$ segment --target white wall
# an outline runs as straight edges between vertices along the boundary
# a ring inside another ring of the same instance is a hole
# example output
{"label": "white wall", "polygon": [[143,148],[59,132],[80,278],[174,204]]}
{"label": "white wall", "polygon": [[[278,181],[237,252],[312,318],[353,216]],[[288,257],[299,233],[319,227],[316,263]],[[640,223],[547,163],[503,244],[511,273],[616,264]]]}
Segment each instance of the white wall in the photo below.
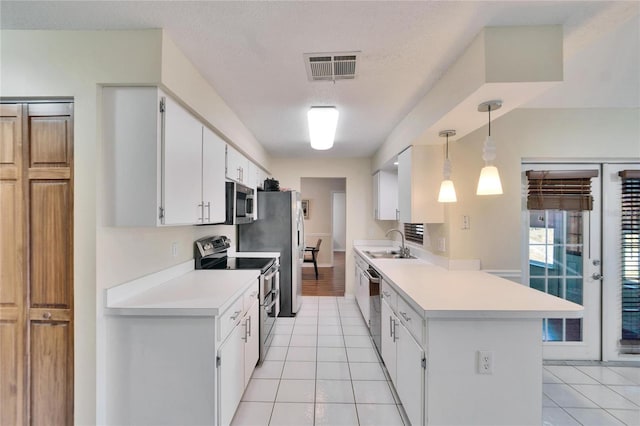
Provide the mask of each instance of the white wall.
{"label": "white wall", "polygon": [[371,206],[372,200],[372,183],[370,159],[366,158],[342,158],[308,159],[272,158],[271,163],[273,175],[280,181],[280,187],[301,190],[301,178],[308,177],[346,177],[346,280],[345,295],[354,296],[355,288],[353,280],[354,261],[352,252],[353,240],[360,239],[384,238],[384,229],[373,219]]}
{"label": "white wall", "polygon": [[[103,170],[109,165],[103,164],[100,124],[101,110],[101,85],[135,84],[156,85],[164,83],[167,90],[177,95],[198,114],[219,130],[225,131],[237,146],[266,168],[268,158],[251,134],[222,100],[160,30],[124,31],[5,31],[0,32],[0,95],[4,97],[73,97],[75,103],[74,142],[74,223],[75,375],[75,424],[103,423],[106,415],[105,398],[106,377],[105,358],[108,347],[105,337],[105,319],[102,313],[104,289],[128,280],[192,259],[194,238],[213,233],[226,233],[235,238],[232,227],[189,227],[132,229],[106,227],[103,220],[104,196],[109,184],[103,177]],[[173,242],[178,242],[178,256],[172,257],[170,247]]]}
{"label": "white wall", "polygon": [[344,251],[346,248],[346,193],[342,192],[335,192],[332,194],[333,198],[332,208],[333,212],[333,251]]}
{"label": "white wall", "polygon": [[[450,157],[453,169],[452,178],[456,187],[458,202],[447,206],[447,228],[450,258],[455,259],[480,258],[482,269],[504,269],[519,270],[521,266],[521,226],[520,222],[523,196],[526,192],[521,183],[521,159],[581,159],[601,161],[614,158],[631,158],[640,159],[640,109],[518,109],[492,122],[492,134],[497,146],[497,158],[495,162],[500,171],[504,194],[499,196],[476,197],[475,192],[480,170],[483,165],[482,148],[487,132],[486,126],[450,144]],[[461,230],[462,215],[470,215],[471,225],[470,230]]]}

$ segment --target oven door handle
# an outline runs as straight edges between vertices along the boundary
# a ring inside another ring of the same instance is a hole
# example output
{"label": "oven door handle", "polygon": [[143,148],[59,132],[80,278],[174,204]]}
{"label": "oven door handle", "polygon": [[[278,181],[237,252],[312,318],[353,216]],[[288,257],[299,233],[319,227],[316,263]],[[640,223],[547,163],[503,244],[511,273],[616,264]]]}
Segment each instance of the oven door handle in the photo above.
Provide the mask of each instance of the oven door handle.
{"label": "oven door handle", "polygon": [[269,309],[271,308],[278,302],[279,298],[279,296],[278,298],[280,292],[279,289],[276,289],[275,292],[270,292],[270,294],[273,294],[273,300],[270,304],[265,307],[265,309]]}
{"label": "oven door handle", "polygon": [[279,272],[279,267],[275,267],[275,269],[271,268],[274,270],[272,272],[267,275],[265,275],[264,280],[270,280],[275,274]]}

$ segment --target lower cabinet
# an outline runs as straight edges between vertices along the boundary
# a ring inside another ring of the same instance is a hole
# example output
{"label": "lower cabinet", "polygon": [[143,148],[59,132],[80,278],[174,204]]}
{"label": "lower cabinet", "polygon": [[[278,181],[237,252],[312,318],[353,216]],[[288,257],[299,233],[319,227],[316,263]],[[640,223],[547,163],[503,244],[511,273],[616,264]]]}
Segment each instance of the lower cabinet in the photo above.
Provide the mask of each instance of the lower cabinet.
{"label": "lower cabinet", "polygon": [[365,273],[368,267],[368,264],[356,257],[356,274],[355,278],[356,290],[356,300],[363,317],[367,326],[370,326],[370,318],[369,281]]}
{"label": "lower cabinet", "polygon": [[382,336],[381,343],[383,360],[407,415],[412,425],[423,425],[423,410],[426,360],[423,350],[397,316],[384,298],[381,303],[382,309]]}
{"label": "lower cabinet", "polygon": [[258,326],[259,305],[257,299],[253,299],[252,305],[238,322],[219,349],[217,356],[219,409],[219,425],[229,425],[238,406],[245,388],[249,381],[257,363],[259,355],[259,335]]}

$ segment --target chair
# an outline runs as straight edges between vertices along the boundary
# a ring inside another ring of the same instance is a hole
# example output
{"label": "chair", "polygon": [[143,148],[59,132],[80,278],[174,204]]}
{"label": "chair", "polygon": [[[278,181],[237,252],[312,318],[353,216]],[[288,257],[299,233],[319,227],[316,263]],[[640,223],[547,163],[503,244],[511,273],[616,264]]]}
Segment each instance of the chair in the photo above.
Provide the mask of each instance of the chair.
{"label": "chair", "polygon": [[[309,246],[305,247],[305,251],[304,262],[307,263],[313,263],[315,272],[316,280],[318,279],[317,253],[319,252],[320,246],[322,239],[318,239],[318,240],[315,247]],[[312,254],[310,258],[305,255],[308,253]]]}

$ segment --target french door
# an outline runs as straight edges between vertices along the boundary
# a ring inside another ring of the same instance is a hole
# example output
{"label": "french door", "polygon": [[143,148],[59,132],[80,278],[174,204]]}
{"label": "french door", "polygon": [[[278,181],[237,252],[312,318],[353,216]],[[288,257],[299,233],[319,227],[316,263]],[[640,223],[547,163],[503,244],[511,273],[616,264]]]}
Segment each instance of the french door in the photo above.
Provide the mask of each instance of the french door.
{"label": "french door", "polygon": [[603,164],[603,245],[603,277],[603,361],[640,360],[640,163],[622,164]]}
{"label": "french door", "polygon": [[598,173],[598,177],[591,179],[591,194],[593,201],[592,210],[533,209],[528,211],[526,204],[523,210],[523,238],[525,248],[523,254],[523,278],[530,287],[584,306],[584,318],[547,318],[543,320],[543,359],[597,360],[601,358],[601,320],[602,316],[601,301],[602,272],[601,241],[601,201],[600,165],[588,164],[551,164],[529,163],[522,166],[523,173],[529,170],[544,171],[569,171],[586,170]]}

